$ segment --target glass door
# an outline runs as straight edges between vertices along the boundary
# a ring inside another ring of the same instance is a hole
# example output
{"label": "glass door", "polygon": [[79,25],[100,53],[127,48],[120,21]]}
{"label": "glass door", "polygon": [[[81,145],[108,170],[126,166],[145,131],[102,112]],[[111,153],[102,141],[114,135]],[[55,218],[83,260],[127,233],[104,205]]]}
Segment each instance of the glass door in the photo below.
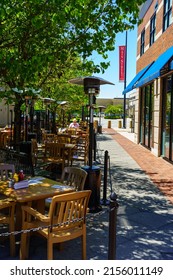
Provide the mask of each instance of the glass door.
{"label": "glass door", "polygon": [[172,84],[173,82],[172,75],[169,76],[163,79],[163,95],[162,114],[162,156],[171,161],[173,160],[173,119],[172,121],[173,111],[172,104],[173,104],[172,100],[173,96],[172,91]]}

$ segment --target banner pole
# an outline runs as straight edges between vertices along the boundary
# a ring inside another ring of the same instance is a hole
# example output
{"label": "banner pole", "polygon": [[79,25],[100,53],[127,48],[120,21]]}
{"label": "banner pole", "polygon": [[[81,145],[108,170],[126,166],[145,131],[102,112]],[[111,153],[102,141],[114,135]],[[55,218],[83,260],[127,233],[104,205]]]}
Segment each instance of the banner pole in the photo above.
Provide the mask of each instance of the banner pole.
{"label": "banner pole", "polygon": [[[126,29],[125,44],[125,53],[124,68],[124,89],[126,88],[126,84],[127,68],[127,31]],[[126,93],[124,93],[124,106],[123,121],[123,128],[126,128]]]}

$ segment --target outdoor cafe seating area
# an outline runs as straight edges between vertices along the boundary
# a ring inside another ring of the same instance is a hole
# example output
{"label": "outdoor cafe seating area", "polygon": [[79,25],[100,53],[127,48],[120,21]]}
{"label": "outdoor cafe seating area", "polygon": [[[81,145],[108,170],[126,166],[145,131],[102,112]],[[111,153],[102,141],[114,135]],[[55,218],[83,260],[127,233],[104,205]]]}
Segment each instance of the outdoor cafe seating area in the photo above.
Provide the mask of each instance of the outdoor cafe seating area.
{"label": "outdoor cafe seating area", "polygon": [[[37,231],[40,236],[47,239],[47,259],[53,259],[53,244],[62,242],[76,238],[81,237],[82,243],[81,251],[82,253],[81,258],[86,260],[86,221],[85,217],[88,211],[89,198],[91,194],[91,190],[84,190],[84,186],[87,178],[87,172],[80,165],[87,165],[88,161],[89,133],[85,123],[85,130],[81,125],[79,129],[65,129],[56,133],[48,133],[43,130],[41,139],[38,143],[37,138],[33,138],[29,141],[21,143],[21,150],[16,150],[12,147],[10,139],[11,139],[13,132],[9,130],[8,134],[2,130],[0,132],[0,234],[4,232],[13,232],[17,230],[20,234],[10,234],[6,236],[0,235],[0,243],[8,239],[10,243],[10,249],[9,253],[12,257],[19,253],[19,259],[25,259],[29,258],[29,240],[35,232],[29,231],[23,234],[22,230],[43,227]],[[14,175],[18,174],[20,170],[23,170],[24,176],[23,180],[18,182],[14,179]],[[16,253],[16,241],[20,242],[20,247]],[[4,133],[9,136],[4,138]]]}

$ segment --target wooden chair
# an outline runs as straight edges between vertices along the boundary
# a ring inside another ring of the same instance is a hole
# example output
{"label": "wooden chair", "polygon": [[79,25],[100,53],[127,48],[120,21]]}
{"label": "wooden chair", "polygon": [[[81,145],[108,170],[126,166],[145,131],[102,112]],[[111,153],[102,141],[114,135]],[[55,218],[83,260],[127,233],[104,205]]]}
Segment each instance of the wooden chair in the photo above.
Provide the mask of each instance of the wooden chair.
{"label": "wooden chair", "polygon": [[12,164],[10,164],[0,163],[0,176],[1,180],[7,180],[8,178],[12,178],[15,172],[15,166]]}
{"label": "wooden chair", "polygon": [[78,191],[82,191],[84,188],[85,183],[87,176],[87,172],[84,170],[78,167],[77,167],[67,166],[69,167],[65,167],[62,173],[61,179],[60,180],[63,184],[72,186]]}
{"label": "wooden chair", "polygon": [[83,161],[86,166],[88,162],[89,140],[89,135],[87,134],[83,135],[81,135],[76,146],[76,150],[74,154],[71,159],[71,166],[73,162],[74,161]]}
{"label": "wooden chair", "polygon": [[68,134],[72,135],[76,135],[77,133],[77,129],[75,128],[68,128],[68,131],[67,129]]}
{"label": "wooden chair", "polygon": [[31,139],[31,155],[34,168],[36,165],[37,167],[37,162],[39,161],[43,161],[44,155],[44,148],[38,146],[37,140],[35,139]]}
{"label": "wooden chair", "polygon": [[43,143],[52,142],[55,140],[56,136],[55,134],[51,133],[43,133],[42,135],[42,139]]}
{"label": "wooden chair", "polygon": [[56,137],[56,142],[61,143],[71,143],[71,135],[65,134],[58,134]]}
{"label": "wooden chair", "polygon": [[[84,187],[87,176],[87,172],[84,170],[78,167],[66,166],[68,167],[65,167],[62,173],[60,181],[61,182],[65,185],[73,186],[76,191],[80,191],[84,190]],[[50,207],[50,204],[52,200],[52,198],[47,198],[45,201],[45,207],[48,208]]]}
{"label": "wooden chair", "polygon": [[59,165],[60,163],[61,167],[61,170],[63,170],[65,166],[65,144],[55,143],[46,143],[45,146],[45,152],[43,161],[49,165],[54,164]]}
{"label": "wooden chair", "polygon": [[[49,211],[47,216],[42,214],[36,210],[28,206],[22,206],[22,230],[33,228],[41,226],[46,226],[45,228],[38,230],[38,234],[47,239],[47,259],[52,261],[53,257],[53,244],[59,243],[81,237],[82,245],[82,259],[86,259],[86,216],[88,203],[91,192],[92,191],[88,190],[84,191],[54,196],[51,203]],[[21,238],[20,259],[24,259],[28,258],[29,242],[29,233],[22,233]]]}
{"label": "wooden chair", "polygon": [[[13,232],[15,228],[14,223],[15,204],[15,202],[7,199],[6,199],[0,199],[0,224],[7,224],[9,227],[9,232]],[[15,237],[12,233],[10,236],[10,255],[14,257],[15,255]]]}

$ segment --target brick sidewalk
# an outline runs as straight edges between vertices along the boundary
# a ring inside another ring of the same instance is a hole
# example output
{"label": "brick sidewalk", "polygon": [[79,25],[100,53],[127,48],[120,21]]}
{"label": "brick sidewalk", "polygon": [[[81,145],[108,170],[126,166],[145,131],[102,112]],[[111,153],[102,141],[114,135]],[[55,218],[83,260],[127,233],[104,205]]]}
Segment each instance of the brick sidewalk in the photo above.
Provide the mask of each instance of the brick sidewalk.
{"label": "brick sidewalk", "polygon": [[108,129],[104,128],[104,131],[110,134],[114,140],[116,140],[122,147],[138,164],[146,173],[148,175],[155,185],[157,185],[160,190],[166,195],[169,200],[173,203],[173,165],[160,157],[157,157],[154,155],[146,148],[141,145],[138,145],[128,139],[117,132],[113,129]]}

